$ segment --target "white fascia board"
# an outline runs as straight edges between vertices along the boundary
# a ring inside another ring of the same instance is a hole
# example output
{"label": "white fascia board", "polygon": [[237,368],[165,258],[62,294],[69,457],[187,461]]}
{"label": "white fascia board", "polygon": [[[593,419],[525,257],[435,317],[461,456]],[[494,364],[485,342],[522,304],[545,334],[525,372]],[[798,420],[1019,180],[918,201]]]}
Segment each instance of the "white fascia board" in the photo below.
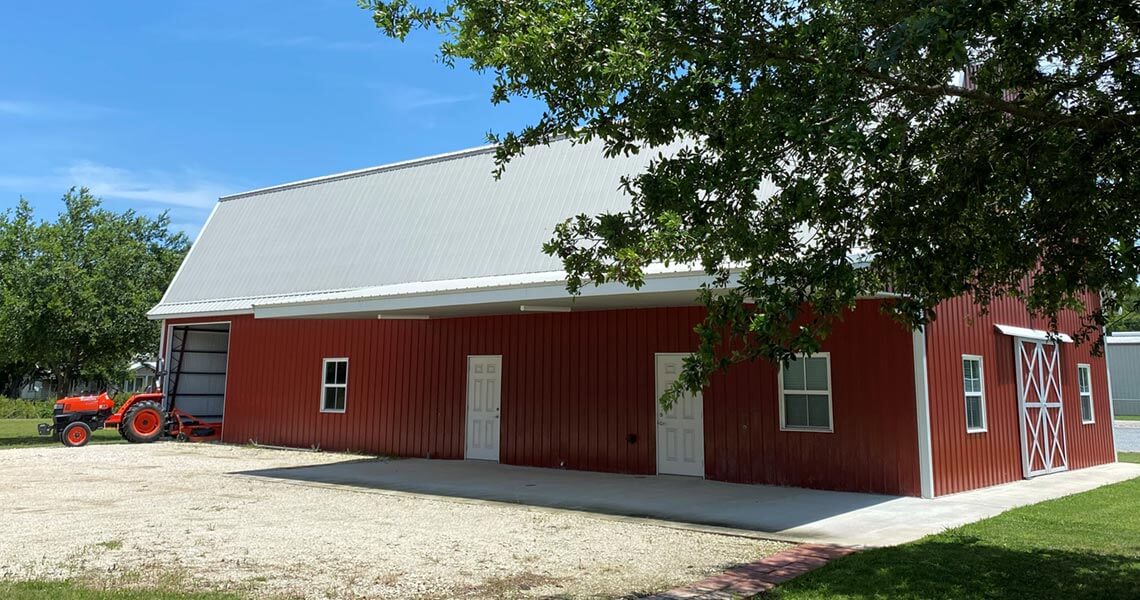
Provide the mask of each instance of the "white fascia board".
{"label": "white fascia board", "polygon": [[175,312],[170,313],[156,312],[147,314],[147,319],[153,321],[175,320],[180,319],[247,315],[253,312],[252,307],[245,309],[219,310],[214,311],[204,310],[183,313]]}
{"label": "white fascia board", "polygon": [[1115,333],[1104,337],[1105,344],[1140,344],[1140,333],[1130,332],[1123,333]]}
{"label": "white fascia board", "polygon": [[[564,281],[551,283],[479,289],[470,288],[436,293],[397,295],[357,300],[335,300],[285,305],[254,305],[254,318],[291,318],[353,313],[382,313],[395,311],[440,308],[502,303],[530,303],[573,299],[566,290]],[[618,282],[586,287],[581,290],[580,297],[601,297],[621,295],[695,291],[704,283],[710,283],[714,280],[703,272],[647,277],[644,285],[638,291]],[[729,279],[729,288],[736,285],[736,275]]]}
{"label": "white fascia board", "polygon": [[1067,343],[1072,343],[1073,339],[1069,335],[1062,333],[1052,333],[1047,331],[1000,324],[996,324],[995,328],[1002,333],[1014,337],[1043,341],[1053,341],[1057,340]]}

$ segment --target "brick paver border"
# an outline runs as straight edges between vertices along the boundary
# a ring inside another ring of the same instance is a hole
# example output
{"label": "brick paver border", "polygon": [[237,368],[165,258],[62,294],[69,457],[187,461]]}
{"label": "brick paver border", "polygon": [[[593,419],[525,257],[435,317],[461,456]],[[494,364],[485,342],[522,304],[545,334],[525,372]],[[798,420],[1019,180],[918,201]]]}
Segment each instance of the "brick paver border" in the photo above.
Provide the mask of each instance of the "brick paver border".
{"label": "brick paver border", "polygon": [[771,589],[777,585],[822,566],[830,560],[859,551],[854,547],[826,544],[802,544],[755,562],[730,569],[720,574],[690,585],[678,588],[652,596],[647,600],[712,600],[746,598]]}

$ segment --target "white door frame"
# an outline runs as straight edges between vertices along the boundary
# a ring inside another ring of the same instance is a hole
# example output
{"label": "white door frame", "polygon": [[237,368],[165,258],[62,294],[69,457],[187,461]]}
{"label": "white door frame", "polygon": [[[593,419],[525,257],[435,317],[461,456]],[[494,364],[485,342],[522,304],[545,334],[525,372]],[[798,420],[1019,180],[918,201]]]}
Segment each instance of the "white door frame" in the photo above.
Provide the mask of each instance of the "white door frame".
{"label": "white door frame", "polygon": [[[1013,344],[1016,373],[1018,380],[1018,410],[1023,476],[1027,478],[1067,470],[1067,440],[1065,431],[1061,374],[1061,348],[1059,342],[1050,342],[1014,336]],[[1035,456],[1040,456],[1043,468],[1033,470]],[[1026,345],[1033,345],[1032,357],[1025,351]],[[1030,417],[1029,410],[1036,409],[1035,417]],[[1050,401],[1051,394],[1055,394],[1056,401]]]}
{"label": "white door frame", "polygon": [[[233,329],[233,320],[225,320],[169,323],[169,320],[164,320],[165,329],[164,334],[160,338],[160,344],[159,355],[162,368],[165,372],[160,379],[156,372],[155,381],[163,396],[163,405],[168,399],[167,395],[169,379],[170,355],[173,349],[169,343],[172,342],[173,330],[178,327],[186,327],[200,325],[216,325],[223,324],[227,325],[226,372],[224,378],[222,409],[222,424],[219,429],[219,440],[223,438],[225,422],[224,414],[228,397],[229,371]],[[185,337],[182,343],[185,344]]]}
{"label": "white door frame", "polygon": [[[664,412],[658,400],[665,391],[659,387],[658,369],[661,357],[685,357],[690,353],[655,353],[653,374],[655,394],[652,400],[652,404],[655,427],[655,468],[658,475],[663,474],[661,470],[662,456],[662,439],[661,430],[664,425]],[[675,474],[678,475],[705,478],[705,447],[703,401],[703,394],[698,394],[701,399],[699,404],[700,410],[700,426],[697,431],[699,439],[696,445],[699,473]],[[667,475],[676,475],[673,473],[663,473]]]}
{"label": "white door frame", "polygon": [[[464,454],[465,459],[478,460],[485,460],[499,462],[501,455],[501,425],[502,355],[467,355],[465,377]],[[495,365],[498,371],[497,381],[499,390],[497,394],[499,405],[496,409],[494,419],[495,423],[496,453],[494,457],[482,456],[471,456],[471,446],[470,415],[472,391],[471,369],[473,361],[485,360],[488,359],[495,359]]]}

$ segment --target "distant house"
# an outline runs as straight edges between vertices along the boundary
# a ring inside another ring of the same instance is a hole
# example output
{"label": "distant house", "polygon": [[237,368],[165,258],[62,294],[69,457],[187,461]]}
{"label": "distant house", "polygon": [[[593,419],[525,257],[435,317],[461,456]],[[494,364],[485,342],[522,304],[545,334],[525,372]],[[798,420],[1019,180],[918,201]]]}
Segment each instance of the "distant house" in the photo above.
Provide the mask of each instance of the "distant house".
{"label": "distant house", "polygon": [[156,371],[156,362],[147,360],[139,360],[131,363],[128,369],[128,374],[126,379],[121,386],[121,391],[131,393],[138,393],[146,391],[150,389],[155,385]]}
{"label": "distant house", "polygon": [[[642,173],[654,152],[606,159],[600,142],[577,144],[561,141],[528,150],[496,181],[494,148],[479,148],[222,197],[151,318],[164,322],[162,347],[167,405],[200,416],[224,416],[222,440],[449,459],[489,460],[518,465],[641,474],[684,475],[718,480],[929,497],[1115,461],[1105,359],[1064,335],[1056,336],[1016,298],[998,298],[984,315],[967,297],[948,300],[925,331],[904,328],[880,310],[886,294],[868,295],[846,313],[818,353],[785,366],[763,361],[741,364],[715,376],[703,393],[684,397],[666,412],[656,400],[679,374],[683,357],[699,345],[693,326],[705,317],[696,290],[710,279],[698,267],[653,265],[639,290],[615,284],[586,288],[578,299],[567,296],[562,262],[541,252],[555,224],[575,215],[626,210],[621,177]],[[1078,330],[1083,316],[1069,310],[1059,318],[1061,331]],[[1085,294],[1090,311],[1100,307],[1097,293]]]}
{"label": "distant house", "polygon": [[19,395],[20,399],[29,400],[45,400],[55,398],[49,383],[43,380],[35,380],[24,385],[21,389]]}
{"label": "distant house", "polygon": [[1109,372],[1114,415],[1140,416],[1140,332],[1119,332],[1106,337],[1106,350]]}
{"label": "distant house", "polygon": [[[54,390],[50,377],[39,378],[28,383],[21,389],[20,398],[27,400],[41,400],[56,399],[60,395]],[[100,386],[90,381],[75,381],[66,395],[75,395],[93,392],[100,391]]]}
{"label": "distant house", "polygon": [[[155,386],[156,376],[156,362],[141,356],[129,365],[126,377],[119,387],[122,392],[137,393],[147,391]],[[55,399],[59,395],[54,391],[49,374],[28,383],[21,388],[20,398],[27,400],[42,400]],[[108,386],[85,380],[75,382],[66,395],[74,395],[102,391]]]}

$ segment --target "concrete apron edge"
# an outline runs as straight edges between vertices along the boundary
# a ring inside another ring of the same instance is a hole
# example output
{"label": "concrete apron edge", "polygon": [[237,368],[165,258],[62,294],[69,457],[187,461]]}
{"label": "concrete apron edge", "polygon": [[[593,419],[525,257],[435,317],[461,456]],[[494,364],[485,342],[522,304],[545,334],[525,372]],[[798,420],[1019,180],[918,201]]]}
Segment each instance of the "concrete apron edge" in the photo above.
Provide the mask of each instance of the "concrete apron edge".
{"label": "concrete apron edge", "polygon": [[[374,494],[441,502],[450,502],[474,505],[505,506],[550,513],[574,513],[613,521],[647,525],[670,529],[794,544],[814,543],[835,544],[830,538],[799,535],[793,536],[775,532],[765,532],[722,526],[693,523],[580,509],[537,505],[520,502],[451,496],[441,494],[363,487],[350,484],[294,480],[269,476],[227,472],[227,476],[251,480],[307,487],[331,489],[360,493]],[[849,544],[836,544],[857,548],[863,547]]]}

